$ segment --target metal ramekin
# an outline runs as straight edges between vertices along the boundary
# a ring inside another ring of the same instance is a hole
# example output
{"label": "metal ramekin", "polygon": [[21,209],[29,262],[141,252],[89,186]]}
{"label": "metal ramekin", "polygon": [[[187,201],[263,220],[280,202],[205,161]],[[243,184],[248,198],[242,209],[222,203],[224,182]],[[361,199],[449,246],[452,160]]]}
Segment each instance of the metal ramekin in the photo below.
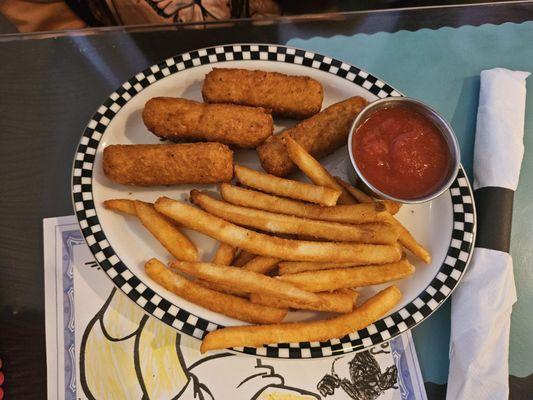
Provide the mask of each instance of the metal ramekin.
{"label": "metal ramekin", "polygon": [[[348,150],[351,163],[353,170],[348,172],[352,175],[355,171],[355,177],[359,180],[362,185],[364,190],[379,198],[391,200],[402,203],[409,204],[415,204],[429,201],[439,196],[448,189],[456,177],[460,164],[460,150],[457,139],[453,130],[447,122],[432,108],[416,100],[404,97],[390,97],[375,101],[366,106],[358,115],[351,126],[348,138]],[[352,148],[352,141],[358,127],[373,113],[378,110],[385,108],[391,108],[397,106],[408,107],[429,118],[440,131],[449,147],[451,158],[451,166],[446,178],[440,186],[431,193],[424,196],[412,199],[403,199],[394,197],[379,190],[368,181],[361,172],[356,164]]]}

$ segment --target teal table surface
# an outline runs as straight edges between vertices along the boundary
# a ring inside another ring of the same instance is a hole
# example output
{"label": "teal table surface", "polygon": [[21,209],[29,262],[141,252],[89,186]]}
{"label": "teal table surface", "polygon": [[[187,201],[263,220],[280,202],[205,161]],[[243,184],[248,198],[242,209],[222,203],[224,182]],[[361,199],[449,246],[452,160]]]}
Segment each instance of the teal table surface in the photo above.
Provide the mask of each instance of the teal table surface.
{"label": "teal table surface", "polygon": [[[422,100],[435,108],[450,121],[457,134],[461,147],[462,162],[471,178],[479,86],[479,75],[482,70],[499,67],[533,72],[533,21],[520,24],[484,25],[477,27],[443,28],[436,30],[401,31],[393,33],[357,34],[352,36],[316,37],[308,39],[291,39],[288,45],[307,49],[331,56],[356,65],[378,76],[408,96]],[[522,377],[533,374],[533,314],[530,309],[533,304],[533,249],[530,239],[533,235],[533,224],[531,216],[533,212],[533,83],[529,81],[524,141],[526,149],[522,167],[519,187],[515,196],[511,253],[513,257],[518,300],[513,309],[510,351],[510,374]],[[448,374],[448,354],[450,330],[450,304],[448,300],[439,310],[413,331],[424,380],[436,383],[446,383]]]}

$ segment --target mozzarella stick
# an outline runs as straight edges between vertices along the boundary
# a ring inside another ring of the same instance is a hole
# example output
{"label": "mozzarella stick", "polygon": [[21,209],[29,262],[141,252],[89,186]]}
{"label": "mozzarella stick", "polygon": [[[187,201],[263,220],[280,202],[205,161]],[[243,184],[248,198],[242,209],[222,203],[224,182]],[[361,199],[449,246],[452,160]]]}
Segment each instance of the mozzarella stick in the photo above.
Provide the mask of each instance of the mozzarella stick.
{"label": "mozzarella stick", "polygon": [[275,237],[263,234],[235,225],[195,207],[164,197],[160,197],[155,204],[157,210],[183,226],[202,233],[228,244],[248,251],[254,254],[294,261],[341,262],[365,261],[370,264],[390,262],[398,259],[401,250],[396,245],[377,245],[348,243],[304,241]]}
{"label": "mozzarella stick", "polygon": [[353,97],[338,103],[334,104],[317,114],[284,131],[280,134],[269,137],[257,150],[262,166],[268,173],[282,177],[287,175],[295,170],[295,165],[290,159],[283,143],[283,137],[290,136],[300,144],[307,152],[317,159],[321,159],[342,146],[346,145],[350,127],[355,117],[368,104],[362,97]]}
{"label": "mozzarella stick", "polygon": [[386,315],[397,305],[401,298],[401,291],[395,286],[390,286],[369,299],[359,307],[350,313],[326,320],[307,322],[286,323],[273,325],[255,326],[228,327],[211,332],[205,337],[200,348],[201,353],[211,350],[245,346],[258,347],[268,344],[280,343],[316,342],[339,338],[366,327]]}
{"label": "mozzarella stick", "polygon": [[301,119],[309,117],[319,112],[321,108],[323,97],[323,89],[321,84],[314,79],[303,76],[291,76],[275,72],[271,72],[224,68],[215,68],[205,76],[202,92],[204,101],[211,103],[229,103],[246,105],[270,109],[274,115],[278,116]]}
{"label": "mozzarella stick", "polygon": [[335,205],[342,191],[319,186],[313,185],[293,180],[284,179],[268,174],[263,173],[240,165],[235,165],[235,176],[241,183],[247,186],[266,192],[292,198],[329,206]]}
{"label": "mozzarella stick", "polygon": [[181,98],[157,97],[149,100],[145,105],[142,116],[146,127],[157,136],[174,141],[205,141],[218,142],[241,148],[255,148],[273,133],[273,118],[265,109],[228,104],[205,104]]}
{"label": "mozzarella stick", "polygon": [[191,281],[180,275],[174,273],[165,267],[165,265],[158,260],[153,258],[145,264],[145,270],[148,276],[166,289],[185,299],[210,310],[243,321],[253,323],[270,323],[281,322],[287,314],[287,310],[270,307],[252,303],[246,299],[215,291],[201,286]]}
{"label": "mozzarella stick", "polygon": [[225,145],[218,143],[195,143],[193,144],[125,145],[110,145],[105,148],[103,154],[103,169],[106,176],[114,182],[126,185],[146,186],[163,185],[173,185],[189,183],[204,184],[230,181],[233,176],[233,152]]}
{"label": "mozzarella stick", "polygon": [[279,276],[278,279],[291,283],[304,290],[312,292],[318,292],[335,290],[343,288],[361,287],[384,283],[404,278],[412,274],[415,270],[414,266],[405,258],[398,262],[387,264],[362,266],[351,268],[347,268],[312,271]]}
{"label": "mozzarella stick", "polygon": [[398,231],[390,225],[381,223],[360,225],[350,225],[333,222],[307,219],[237,206],[219,200],[196,190],[191,190],[191,201],[209,213],[236,224],[274,233],[294,234],[334,241],[343,241],[363,243],[386,244],[394,244],[398,239]]}

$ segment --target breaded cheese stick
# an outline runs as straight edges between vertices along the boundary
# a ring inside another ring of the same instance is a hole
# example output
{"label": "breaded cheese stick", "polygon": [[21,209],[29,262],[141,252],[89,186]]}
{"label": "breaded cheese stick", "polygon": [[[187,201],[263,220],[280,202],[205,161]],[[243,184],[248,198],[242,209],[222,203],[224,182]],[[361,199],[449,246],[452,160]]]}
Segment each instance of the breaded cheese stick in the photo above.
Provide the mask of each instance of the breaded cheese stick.
{"label": "breaded cheese stick", "polygon": [[346,143],[350,127],[354,119],[367,103],[365,99],[358,97],[353,97],[330,106],[321,112],[282,132],[281,134],[269,137],[257,150],[262,166],[268,173],[279,176],[285,176],[297,168],[289,157],[283,141],[283,137],[290,136],[309,153],[315,158],[319,159],[331,153]]}
{"label": "breaded cheese stick", "polygon": [[303,76],[292,76],[274,72],[268,72],[255,70],[215,68],[205,77],[202,93],[204,101],[211,103],[229,103],[261,107],[271,109],[273,114],[278,116],[301,119],[310,117],[320,111],[323,99],[323,89],[321,84],[314,79]]}
{"label": "breaded cheese stick", "polygon": [[181,98],[157,97],[149,100],[146,104],[142,115],[145,125],[151,132],[160,137],[175,141],[210,141],[219,142],[241,148],[255,148],[273,133],[273,118],[265,109],[229,104],[206,104]]}
{"label": "breaded cheese stick", "polygon": [[233,153],[226,145],[218,143],[196,143],[190,144],[130,145],[110,145],[105,148],[103,154],[103,167],[105,175],[114,182],[126,185],[144,186],[163,185],[172,185],[190,183],[202,184],[226,182],[231,180],[233,176]]}

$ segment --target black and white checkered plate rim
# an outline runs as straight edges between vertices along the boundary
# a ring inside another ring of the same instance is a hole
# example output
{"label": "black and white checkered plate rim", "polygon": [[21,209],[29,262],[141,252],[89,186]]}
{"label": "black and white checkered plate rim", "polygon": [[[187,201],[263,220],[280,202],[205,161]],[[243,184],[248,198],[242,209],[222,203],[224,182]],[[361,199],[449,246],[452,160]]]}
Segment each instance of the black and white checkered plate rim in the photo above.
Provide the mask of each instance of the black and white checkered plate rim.
{"label": "black and white checkered plate rim", "polygon": [[[97,148],[110,122],[127,102],[148,86],[170,75],[202,65],[221,63],[228,61],[243,61],[243,67],[248,60],[289,63],[324,71],[345,79],[379,97],[402,96],[399,92],[381,80],[356,67],[335,59],[304,50],[276,45],[246,44],[237,44],[206,48],[175,56],[150,67],[131,78],[115,91],[98,109],[90,121],[80,141],[74,161],[72,183],[73,203],[80,227],[87,243],[96,260],[118,288],[147,312],[180,331],[199,339],[220,326],[179,307],[156,293],[131,272],[114,251],[101,227],[95,208],[92,190],[93,167]],[[374,346],[388,340],[413,327],[437,309],[456,287],[464,272],[473,249],[475,229],[475,212],[472,193],[467,177],[461,168],[449,191],[453,205],[453,232],[447,255],[436,276],[419,296],[400,310],[359,331],[339,339],[322,342],[310,342],[270,345],[259,348],[236,348],[233,350],[251,355],[281,358],[317,358],[355,351]]]}

